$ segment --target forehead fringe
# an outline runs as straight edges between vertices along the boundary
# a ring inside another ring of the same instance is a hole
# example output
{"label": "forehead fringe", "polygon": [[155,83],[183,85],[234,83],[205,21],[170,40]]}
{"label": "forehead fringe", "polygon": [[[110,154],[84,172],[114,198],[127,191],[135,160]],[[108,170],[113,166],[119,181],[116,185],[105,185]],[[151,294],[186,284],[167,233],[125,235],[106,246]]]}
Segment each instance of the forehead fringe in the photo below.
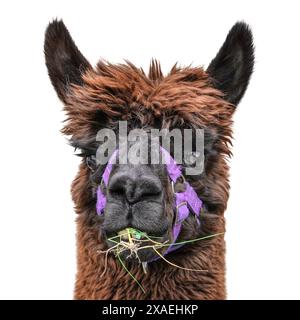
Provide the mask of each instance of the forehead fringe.
{"label": "forehead fringe", "polygon": [[[181,123],[185,122],[197,127],[215,126],[229,129],[231,122],[233,107],[223,99],[223,94],[212,86],[209,76],[201,67],[178,67],[176,63],[167,75],[163,75],[160,64],[157,60],[151,60],[148,75],[142,69],[137,67],[128,61],[122,64],[114,64],[104,61],[100,61],[94,70],[90,69],[83,75],[83,86],[72,85],[65,109],[68,119],[63,132],[67,134],[74,134],[90,124],[96,126],[95,113],[101,113],[107,117],[122,120],[132,120],[136,117],[140,120],[147,122],[154,118],[175,119]],[[141,122],[141,126],[148,124]]]}

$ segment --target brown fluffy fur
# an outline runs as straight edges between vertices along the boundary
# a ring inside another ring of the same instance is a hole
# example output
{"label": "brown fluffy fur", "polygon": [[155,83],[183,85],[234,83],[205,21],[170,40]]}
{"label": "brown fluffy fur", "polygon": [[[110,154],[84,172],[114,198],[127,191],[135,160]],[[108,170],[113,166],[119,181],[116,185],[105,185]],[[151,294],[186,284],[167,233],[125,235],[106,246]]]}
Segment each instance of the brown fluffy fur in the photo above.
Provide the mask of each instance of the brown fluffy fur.
{"label": "brown fluffy fur", "polygon": [[[94,136],[101,127],[101,120],[105,121],[106,126],[114,127],[117,120],[122,119],[142,127],[153,126],[158,120],[162,128],[182,127],[186,125],[201,128],[209,128],[215,132],[218,137],[214,145],[217,155],[212,157],[206,168],[203,178],[192,184],[206,205],[206,210],[201,218],[203,234],[212,234],[225,231],[224,213],[228,197],[228,168],[225,160],[230,154],[229,147],[231,135],[231,116],[235,108],[223,99],[223,94],[212,86],[209,77],[202,68],[181,68],[174,66],[168,75],[164,77],[158,62],[152,61],[148,75],[130,63],[114,65],[104,62],[99,63],[96,70],[88,69],[83,76],[83,85],[73,85],[68,95],[65,109],[69,118],[62,132],[78,139]],[[162,260],[158,260],[150,264],[148,274],[144,274],[141,267],[130,266],[131,271],[142,284],[146,291],[145,295],[112,255],[108,255],[108,267],[106,273],[101,277],[105,263],[104,255],[96,251],[106,249],[104,238],[99,228],[100,218],[96,215],[89,170],[83,161],[72,187],[72,194],[77,214],[77,254],[78,260],[75,293],[75,299],[224,299],[226,295],[225,285],[224,238],[220,236],[185,246],[183,250],[172,253],[167,258],[183,267],[209,270],[205,272],[195,272],[182,270],[172,267]],[[183,232],[180,238],[185,238]]]}

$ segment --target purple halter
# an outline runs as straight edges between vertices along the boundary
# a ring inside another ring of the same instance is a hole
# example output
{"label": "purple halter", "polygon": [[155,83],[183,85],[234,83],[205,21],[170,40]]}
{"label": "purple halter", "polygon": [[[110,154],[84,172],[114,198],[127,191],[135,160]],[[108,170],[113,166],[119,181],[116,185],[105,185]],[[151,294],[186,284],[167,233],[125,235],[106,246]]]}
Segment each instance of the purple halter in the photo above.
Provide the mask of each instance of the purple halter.
{"label": "purple halter", "polygon": [[[176,241],[179,235],[184,221],[192,212],[195,216],[197,223],[200,224],[200,220],[199,219],[202,206],[202,202],[193,188],[188,182],[184,182],[186,187],[184,192],[174,192],[174,185],[179,177],[183,176],[181,166],[178,165],[169,153],[164,148],[160,147],[161,152],[164,158],[166,165],[168,174],[172,184],[175,198],[174,205],[174,209],[176,217],[174,225],[172,230],[173,242],[164,253],[164,255],[181,247],[181,245],[176,245]],[[112,168],[118,153],[118,149],[114,151],[109,160],[102,176],[102,180],[106,187],[107,187]],[[106,197],[103,193],[101,189],[101,185],[99,185],[97,191],[97,197],[96,210],[98,215],[103,215],[106,204]]]}

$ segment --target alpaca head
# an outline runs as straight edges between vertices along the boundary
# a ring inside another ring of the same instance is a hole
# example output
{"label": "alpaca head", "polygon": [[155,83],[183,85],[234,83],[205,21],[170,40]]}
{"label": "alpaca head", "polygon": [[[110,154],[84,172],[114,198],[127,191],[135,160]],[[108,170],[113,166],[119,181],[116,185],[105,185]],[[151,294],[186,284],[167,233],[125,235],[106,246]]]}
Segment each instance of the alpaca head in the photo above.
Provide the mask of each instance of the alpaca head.
{"label": "alpaca head", "polygon": [[[106,204],[104,216],[96,216],[96,191],[101,182],[105,164],[99,164],[95,158],[101,144],[97,138],[98,131],[107,127],[117,135],[119,128],[119,121],[126,121],[128,130],[143,128],[148,136],[152,129],[179,129],[181,133],[188,128],[194,133],[198,128],[204,131],[204,167],[198,174],[186,175],[186,171],[192,164],[182,160],[183,177],[189,182],[203,202],[203,211],[200,216],[201,224],[195,223],[195,218],[192,214],[184,221],[179,238],[183,240],[193,239],[200,235],[221,231],[216,221],[221,217],[225,209],[228,196],[228,189],[226,157],[230,156],[230,146],[232,116],[247,87],[252,72],[254,58],[251,32],[246,24],[238,23],[231,29],[223,45],[206,70],[196,67],[181,68],[175,65],[166,77],[162,74],[159,63],[153,59],[148,75],[129,62],[114,65],[101,60],[94,69],[77,48],[62,21],[53,21],[46,30],[45,47],[46,63],[51,81],[59,97],[64,102],[67,120],[62,132],[70,138],[70,143],[79,150],[83,160],[73,187],[73,197],[78,213],[86,215],[85,224],[101,233],[99,238],[95,237],[95,245],[104,239],[115,235],[129,226],[158,237],[163,241],[172,241],[172,229],[174,222],[174,187],[170,182],[165,164],[115,164],[110,175],[108,186],[101,186],[106,196]],[[140,253],[140,260],[149,261],[155,254],[149,248]],[[179,178],[175,185],[175,191],[180,192],[185,182]],[[175,145],[174,140],[169,151],[173,157]]]}

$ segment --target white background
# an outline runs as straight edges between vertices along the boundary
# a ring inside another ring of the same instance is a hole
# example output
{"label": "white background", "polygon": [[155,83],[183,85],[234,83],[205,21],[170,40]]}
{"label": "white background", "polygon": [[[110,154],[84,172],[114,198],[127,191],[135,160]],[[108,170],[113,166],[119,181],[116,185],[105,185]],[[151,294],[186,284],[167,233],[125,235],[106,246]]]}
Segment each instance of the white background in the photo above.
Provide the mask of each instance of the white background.
{"label": "white background", "polygon": [[166,73],[176,61],[183,65],[207,65],[217,52],[231,26],[238,20],[244,20],[252,26],[256,48],[255,72],[246,94],[235,115],[235,136],[231,166],[231,194],[227,211],[227,277],[228,299],[277,299],[300,298],[300,253],[299,152],[299,94],[300,90],[299,9],[296,1],[144,1],[2,1],[0,5],[0,110],[1,114],[0,219],[0,299],[72,299],[76,266],[75,251],[75,217],[69,191],[71,182],[77,171],[79,160],[59,132],[64,118],[62,107],[49,81],[44,63],[43,48],[44,29],[53,17],[62,18],[83,54],[94,64],[101,58],[120,63],[124,57],[147,70],[151,57],[159,58]]}

